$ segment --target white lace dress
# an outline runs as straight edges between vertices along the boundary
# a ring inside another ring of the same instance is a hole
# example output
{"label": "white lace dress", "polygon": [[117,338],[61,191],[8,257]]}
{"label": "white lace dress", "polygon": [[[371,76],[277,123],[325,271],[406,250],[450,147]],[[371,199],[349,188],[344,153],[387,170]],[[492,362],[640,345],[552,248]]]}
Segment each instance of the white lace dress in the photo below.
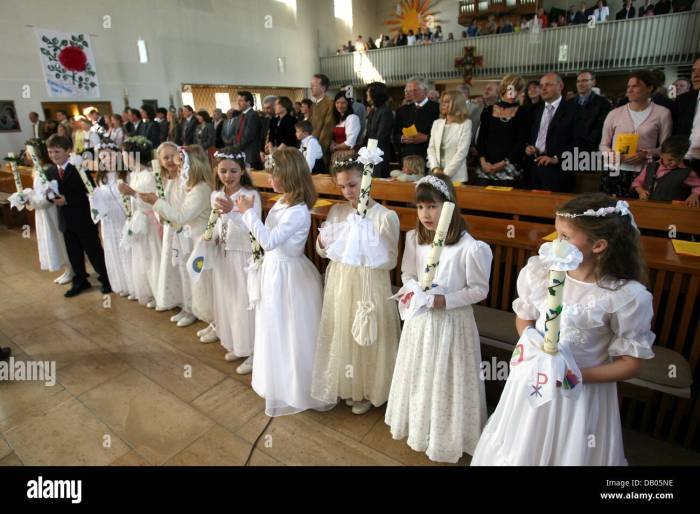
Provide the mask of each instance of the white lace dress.
{"label": "white lace dress", "polygon": [[[496,410],[489,420],[472,460],[472,465],[626,465],[624,454],[616,383],[583,383],[578,398],[556,397],[550,402],[533,410],[519,390],[525,387],[528,379],[517,372],[519,368],[513,367]],[[652,344],[655,336],[650,329],[653,315],[652,296],[641,283],[633,281],[617,284],[609,282],[602,284],[614,290],[566,277],[559,344],[571,350],[579,368],[595,367],[609,362],[612,357],[627,356],[648,359],[653,357]],[[543,335],[546,304],[547,270],[537,257],[532,257],[520,273],[517,283],[518,297],[513,303],[513,309],[520,319],[536,320],[536,329]]]}
{"label": "white lace dress", "polygon": [[256,309],[255,340],[252,387],[266,402],[265,412],[269,416],[278,416],[297,413],[309,409],[323,410],[334,407],[311,397],[311,383],[318,326],[320,318],[322,287],[320,274],[304,253],[311,222],[310,212],[305,204],[289,206],[280,199],[273,205],[263,225],[254,209],[247,210],[241,218],[266,252],[260,271],[260,285],[261,297]]}
{"label": "white lace dress", "polygon": [[[183,306],[183,289],[181,276],[177,262],[181,256],[176,253],[180,250],[172,247],[176,231],[180,228],[168,223],[162,223],[163,237],[157,288],[155,298],[158,309],[165,310]],[[171,204],[176,205],[182,201],[182,191],[178,178],[167,181],[164,190],[166,201]]]}
{"label": "white lace dress", "polygon": [[[374,204],[367,212],[367,219],[371,220],[378,234],[389,250],[385,266],[370,270],[371,299],[374,303],[377,323],[377,342],[369,346],[360,346],[353,337],[352,328],[358,301],[362,300],[362,293],[364,268],[331,261],[326,269],[323,307],[318,336],[312,386],[312,396],[327,403],[336,403],[338,398],[357,401],[368,400],[375,406],[383,405],[388,398],[400,334],[400,323],[396,301],[390,298],[392,294],[389,271],[396,266],[400,228],[399,219],[395,212],[379,204]],[[339,223],[345,221],[355,210],[350,203],[333,205],[327,217],[327,223]],[[317,238],[316,249],[320,256],[327,257]]]}
{"label": "white lace dress", "polygon": [[[443,291],[446,301],[446,309],[430,310],[406,321],[403,328],[385,418],[394,439],[407,438],[407,444],[416,451],[425,452],[432,461],[457,462],[465,452],[472,454],[487,418],[484,383],[480,378],[481,353],[479,336],[473,314],[472,305],[485,299],[488,294],[492,254],[489,246],[464,232],[457,243],[444,247],[434,281]],[[402,281],[418,280],[426,265],[430,245],[417,245],[416,230],[407,233],[402,265]]]}
{"label": "white lace dress", "polygon": [[[136,296],[140,304],[145,304],[154,299],[157,288],[161,251],[161,239],[160,224],[150,204],[143,201],[136,195],[131,197],[132,206],[131,235],[130,240],[132,259],[131,266],[133,283]],[[156,189],[154,176],[152,170],[147,169],[130,173],[129,184],[131,188],[140,193],[155,193]]]}
{"label": "white lace dress", "polygon": [[96,207],[103,216],[100,222],[101,239],[104,248],[105,262],[111,287],[116,293],[126,293],[134,295],[135,291],[131,273],[131,252],[124,252],[120,247],[120,242],[126,220],[126,216],[120,194],[117,188],[117,172],[107,172],[107,182],[99,185],[93,192],[92,199],[92,205]]}
{"label": "white lace dress", "polygon": [[[240,212],[233,210],[219,218],[214,233],[213,250],[210,255],[212,259],[212,275],[214,299],[213,311],[216,333],[224,349],[240,357],[248,357],[253,353],[255,328],[255,309],[249,309],[249,301],[247,289],[247,276],[246,269],[252,256],[252,248],[248,229],[243,222]],[[242,188],[229,197],[235,203],[239,195],[254,196],[254,210],[259,219],[261,213],[261,198],[257,191]],[[213,206],[215,198],[224,193],[214,192],[210,198]]]}

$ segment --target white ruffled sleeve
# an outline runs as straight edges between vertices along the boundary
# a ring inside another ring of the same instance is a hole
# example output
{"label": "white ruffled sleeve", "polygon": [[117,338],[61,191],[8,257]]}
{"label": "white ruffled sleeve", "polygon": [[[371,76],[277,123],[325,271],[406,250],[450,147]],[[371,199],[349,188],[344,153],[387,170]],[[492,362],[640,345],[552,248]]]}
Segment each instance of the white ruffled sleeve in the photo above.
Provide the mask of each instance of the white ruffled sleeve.
{"label": "white ruffled sleeve", "polygon": [[653,313],[652,295],[645,287],[637,282],[629,282],[614,295],[615,302],[619,299],[621,304],[612,314],[610,324],[614,336],[610,344],[608,352],[611,357],[622,356],[630,356],[642,359],[650,359],[654,357],[652,345],[656,335],[650,330]]}
{"label": "white ruffled sleeve", "polygon": [[401,275],[402,283],[405,284],[412,280],[417,281],[418,279],[418,271],[416,268],[416,262],[417,240],[416,230],[412,230],[406,233],[404,252],[403,253],[401,268]]}
{"label": "white ruffled sleeve", "polygon": [[200,182],[187,192],[181,205],[173,205],[168,201],[163,199],[159,199],[154,203],[153,208],[160,216],[178,225],[183,226],[192,221],[205,210],[209,210],[211,191],[209,187],[206,183]]}
{"label": "white ruffled sleeve", "polygon": [[346,140],[343,144],[349,147],[349,148],[353,148],[357,142],[358,138],[360,134],[360,120],[358,116],[354,114],[351,114],[346,118],[344,127],[346,135]]}
{"label": "white ruffled sleeve", "polygon": [[547,270],[541,262],[538,256],[533,256],[528,261],[526,265],[520,272],[517,281],[517,287],[518,297],[513,301],[512,306],[513,311],[520,319],[536,321],[539,317],[540,311],[539,311],[546,292],[547,282]]}
{"label": "white ruffled sleeve", "polygon": [[445,309],[450,309],[472,305],[483,300],[488,296],[489,286],[489,282],[492,260],[492,253],[490,247],[484,242],[475,240],[469,247],[466,252],[466,286],[459,290],[445,294]]}

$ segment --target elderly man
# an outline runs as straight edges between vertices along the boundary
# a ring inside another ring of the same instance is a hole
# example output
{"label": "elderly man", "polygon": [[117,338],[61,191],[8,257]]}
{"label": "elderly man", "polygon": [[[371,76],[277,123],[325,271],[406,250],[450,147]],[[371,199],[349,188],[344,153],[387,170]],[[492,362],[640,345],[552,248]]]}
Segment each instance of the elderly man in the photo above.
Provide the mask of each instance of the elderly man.
{"label": "elderly man", "polygon": [[603,125],[608,114],[612,107],[609,101],[594,92],[595,83],[595,76],[593,72],[586,70],[579,73],[576,80],[577,94],[568,101],[573,109],[575,120],[575,145],[580,152],[584,151],[593,152],[598,151],[602,135]]}
{"label": "elderly man", "polygon": [[45,139],[45,122],[40,120],[38,113],[34,112],[29,112],[29,118],[32,128],[31,127],[32,138]]}
{"label": "elderly man", "polygon": [[400,158],[410,155],[418,155],[426,159],[428,143],[433,122],[439,117],[439,104],[427,98],[428,90],[426,83],[420,78],[415,77],[410,79],[406,84],[404,92],[407,103],[397,109],[395,118],[394,131],[394,145],[399,150]]}
{"label": "elderly man", "polygon": [[673,116],[673,131],[674,135],[680,135],[688,138],[690,142],[690,147],[685,157],[692,169],[700,174],[700,62],[700,55],[695,60],[692,67],[691,78],[692,89],[676,98],[672,112]]}
{"label": "elderly man", "polygon": [[526,155],[532,158],[530,182],[533,189],[547,190],[559,192],[572,192],[575,184],[575,176],[573,171],[563,171],[561,165],[564,153],[573,151],[574,141],[574,130],[575,118],[572,104],[564,101],[562,95],[564,85],[560,76],[556,73],[547,73],[540,80],[542,101],[537,104],[532,111],[532,124],[525,151]]}

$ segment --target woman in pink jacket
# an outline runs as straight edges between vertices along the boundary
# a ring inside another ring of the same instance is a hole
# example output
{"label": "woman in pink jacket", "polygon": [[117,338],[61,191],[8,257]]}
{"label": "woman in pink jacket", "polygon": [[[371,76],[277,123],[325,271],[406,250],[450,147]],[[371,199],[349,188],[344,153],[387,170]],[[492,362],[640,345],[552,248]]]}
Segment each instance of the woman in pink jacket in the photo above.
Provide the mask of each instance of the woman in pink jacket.
{"label": "woman in pink jacket", "polygon": [[672,125],[671,113],[668,109],[652,102],[651,97],[656,86],[654,76],[647,69],[631,73],[628,80],[626,93],[629,103],[610,111],[604,123],[600,151],[609,155],[615,150],[619,136],[636,134],[638,137],[635,154],[621,155],[619,163],[616,159],[611,159],[601,178],[601,190],[610,195],[625,197],[629,196],[632,182],[646,164],[654,158],[658,158],[661,142],[671,135]]}

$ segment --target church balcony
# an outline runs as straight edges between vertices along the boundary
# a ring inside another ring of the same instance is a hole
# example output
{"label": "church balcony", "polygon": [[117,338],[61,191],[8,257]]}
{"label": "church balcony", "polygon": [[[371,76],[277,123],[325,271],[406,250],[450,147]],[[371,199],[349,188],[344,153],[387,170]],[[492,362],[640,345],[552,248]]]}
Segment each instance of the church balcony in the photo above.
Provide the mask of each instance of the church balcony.
{"label": "church balcony", "polygon": [[484,36],[409,47],[396,47],[324,57],[320,59],[321,72],[330,77],[332,88],[351,83],[359,88],[377,80],[391,86],[402,84],[411,77],[419,75],[429,80],[459,80],[463,73],[455,67],[455,59],[462,56],[464,47],[474,46],[474,56],[482,56],[483,65],[472,70],[473,78],[499,78],[508,73],[516,73],[527,76],[556,71],[563,74],[574,73],[582,69],[591,69],[599,73],[614,73],[640,68],[689,65],[700,50],[700,10],[656,16],[600,23],[590,28],[587,24],[543,29],[538,32],[522,32]]}

